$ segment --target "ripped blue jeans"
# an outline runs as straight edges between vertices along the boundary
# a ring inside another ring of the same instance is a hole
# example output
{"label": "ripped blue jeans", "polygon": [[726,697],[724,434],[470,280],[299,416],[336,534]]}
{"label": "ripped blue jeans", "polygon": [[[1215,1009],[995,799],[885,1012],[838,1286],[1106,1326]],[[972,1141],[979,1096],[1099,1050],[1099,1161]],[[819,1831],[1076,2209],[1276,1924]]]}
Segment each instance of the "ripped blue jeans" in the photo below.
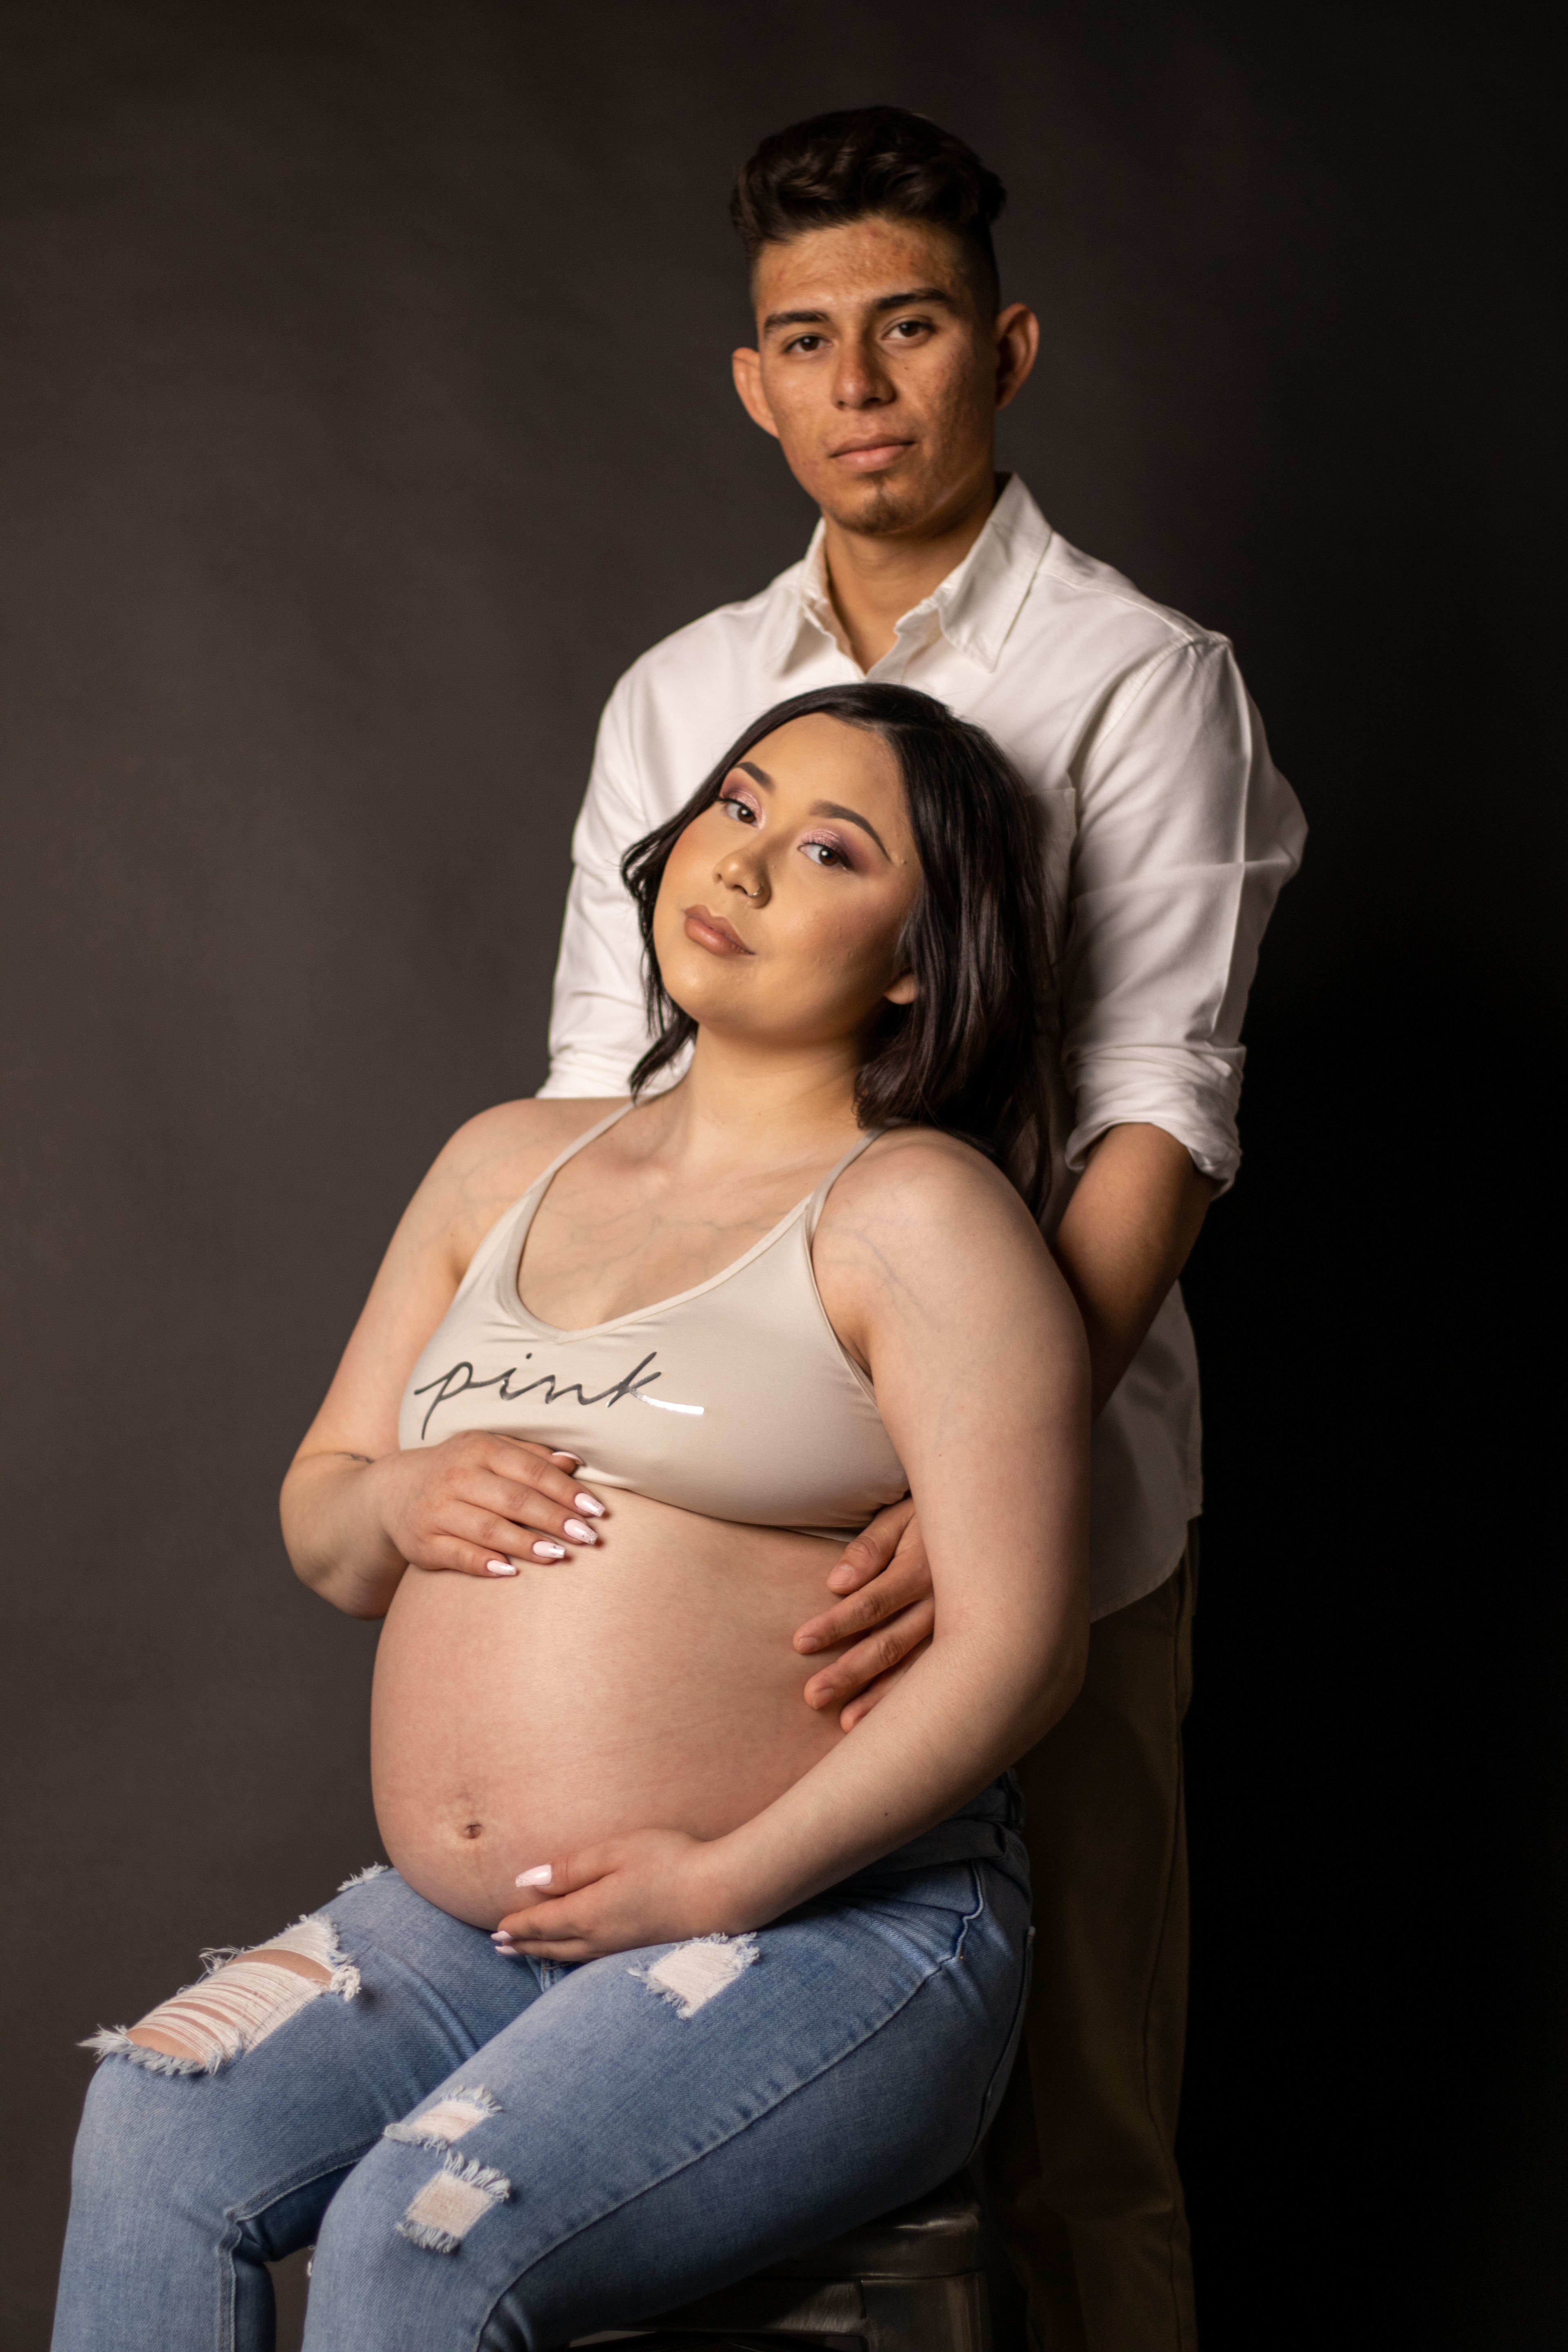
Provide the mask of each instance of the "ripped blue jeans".
{"label": "ripped blue jeans", "polygon": [[967,2159],[997,2105],[1018,2033],[1027,1970],[1029,1890],[1011,1780],[995,1783],[955,1817],[750,1937],[650,1948],[574,1966],[499,1957],[486,1934],[430,1906],[390,1870],[357,1881],[277,1947],[319,1962],[308,1976],[243,1958],[222,2007],[227,2041],[203,2070],[107,2035],[80,2131],[52,2352],[265,2352],[274,2340],[269,2262],[315,2243],[305,2352],[537,2352],[679,2305],[923,2193]]}

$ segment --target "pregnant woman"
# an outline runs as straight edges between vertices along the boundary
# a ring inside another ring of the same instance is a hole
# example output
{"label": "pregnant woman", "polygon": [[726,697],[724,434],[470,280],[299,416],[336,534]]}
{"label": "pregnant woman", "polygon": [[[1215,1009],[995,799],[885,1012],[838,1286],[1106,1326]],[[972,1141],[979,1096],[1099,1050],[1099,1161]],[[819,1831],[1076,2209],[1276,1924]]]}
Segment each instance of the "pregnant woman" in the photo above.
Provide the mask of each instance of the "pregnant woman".
{"label": "pregnant woman", "polygon": [[[1082,1331],[1034,1222],[1047,1178],[1045,925],[1033,804],[988,738],[912,691],[864,686],[803,696],[768,713],[626,870],[647,940],[653,1043],[626,1104],[522,1100],[481,1114],[450,1141],[414,1197],[283,1493],[284,1531],[300,1576],[350,1614],[380,1619],[372,1771],[390,1871],[370,1871],[271,1942],[232,1957],[127,2032],[106,2033],[78,2150],[55,2352],[257,2352],[273,2340],[268,2263],[314,2241],[309,2352],[539,2351],[683,2302],[924,2191],[968,2157],[1001,2094],[1026,1984],[1029,1896],[1005,1769],[1071,1702],[1084,1659],[1088,1388]],[[845,1535],[908,1489],[916,1499],[935,1580],[931,1638],[880,1706],[849,1731],[802,1702],[815,1659],[789,1644]]]}

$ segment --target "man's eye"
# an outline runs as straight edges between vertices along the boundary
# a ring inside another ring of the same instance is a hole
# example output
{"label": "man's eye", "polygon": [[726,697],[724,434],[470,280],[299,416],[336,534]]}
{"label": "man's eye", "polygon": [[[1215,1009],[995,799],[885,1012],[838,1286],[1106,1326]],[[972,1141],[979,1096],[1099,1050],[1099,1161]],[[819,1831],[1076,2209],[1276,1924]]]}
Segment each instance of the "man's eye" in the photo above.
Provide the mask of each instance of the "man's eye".
{"label": "man's eye", "polygon": [[891,330],[892,333],[905,340],[910,340],[926,331],[930,322],[919,320],[907,320],[898,321]]}
{"label": "man's eye", "polygon": [[801,352],[814,351],[821,345],[824,340],[821,336],[808,334],[793,339],[786,348],[793,351]]}

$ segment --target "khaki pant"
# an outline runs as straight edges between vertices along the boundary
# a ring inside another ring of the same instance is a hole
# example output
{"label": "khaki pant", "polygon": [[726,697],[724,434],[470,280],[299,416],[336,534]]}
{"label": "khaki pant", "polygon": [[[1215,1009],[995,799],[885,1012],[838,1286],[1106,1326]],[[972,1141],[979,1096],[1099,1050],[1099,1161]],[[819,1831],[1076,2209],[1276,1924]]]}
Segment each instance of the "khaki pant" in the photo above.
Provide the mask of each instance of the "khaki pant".
{"label": "khaki pant", "polygon": [[1173,2147],[1182,2074],[1188,1968],[1188,1890],[1180,1730],[1191,1691],[1191,1639],[1197,1569],[1196,1522],[1181,1565],[1161,1588],[1093,1626],[1085,1686],[1065,1718],[1019,1766],[1035,1895],[1035,1972],[1019,2059],[983,2157],[987,2190],[1028,2300],[1031,2341],[1039,2352],[1194,2352],[1196,2337],[1188,2231]]}

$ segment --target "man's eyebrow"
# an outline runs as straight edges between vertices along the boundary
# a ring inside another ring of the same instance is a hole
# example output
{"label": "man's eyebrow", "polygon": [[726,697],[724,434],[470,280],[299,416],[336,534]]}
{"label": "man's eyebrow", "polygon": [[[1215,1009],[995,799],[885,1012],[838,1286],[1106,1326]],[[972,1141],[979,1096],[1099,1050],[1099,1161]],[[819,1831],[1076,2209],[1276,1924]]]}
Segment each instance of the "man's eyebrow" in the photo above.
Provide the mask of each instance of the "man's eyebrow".
{"label": "man's eyebrow", "polygon": [[939,304],[955,311],[960,306],[954,297],[941,288],[928,287],[891,294],[877,299],[872,307],[876,311],[882,312],[916,303]]}
{"label": "man's eyebrow", "polygon": [[[953,295],[938,287],[927,287],[891,293],[876,299],[871,307],[879,314],[916,303],[937,304],[955,312],[962,307]],[[771,312],[763,320],[763,331],[766,333],[784,327],[822,325],[828,322],[828,312],[820,309],[798,309]]]}

